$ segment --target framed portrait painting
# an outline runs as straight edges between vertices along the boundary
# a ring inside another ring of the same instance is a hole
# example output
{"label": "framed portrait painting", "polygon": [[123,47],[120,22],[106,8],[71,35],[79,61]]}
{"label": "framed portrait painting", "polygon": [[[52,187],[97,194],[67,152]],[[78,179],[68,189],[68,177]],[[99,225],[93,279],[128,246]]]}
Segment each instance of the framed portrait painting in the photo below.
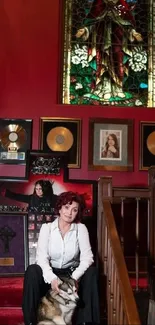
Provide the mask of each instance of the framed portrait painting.
{"label": "framed portrait painting", "polygon": [[89,149],[88,164],[89,170],[101,170],[124,171],[131,171],[133,168],[133,120],[117,119],[104,119],[96,118],[89,120]]}
{"label": "framed portrait painting", "polygon": [[141,121],[140,124],[140,152],[139,169],[142,170],[148,170],[149,167],[155,165],[155,122],[147,121]]}

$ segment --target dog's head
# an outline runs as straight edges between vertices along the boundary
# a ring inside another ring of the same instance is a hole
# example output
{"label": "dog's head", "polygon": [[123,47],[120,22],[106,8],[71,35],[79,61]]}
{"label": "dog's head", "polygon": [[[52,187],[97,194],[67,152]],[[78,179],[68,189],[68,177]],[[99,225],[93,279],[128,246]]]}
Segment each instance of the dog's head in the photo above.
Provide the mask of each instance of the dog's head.
{"label": "dog's head", "polygon": [[56,293],[51,291],[50,289],[52,297],[54,298],[60,302],[66,305],[71,303],[71,302],[76,305],[79,299],[79,297],[77,291],[76,285],[74,280],[70,278],[61,278],[59,286],[60,290],[59,294]]}

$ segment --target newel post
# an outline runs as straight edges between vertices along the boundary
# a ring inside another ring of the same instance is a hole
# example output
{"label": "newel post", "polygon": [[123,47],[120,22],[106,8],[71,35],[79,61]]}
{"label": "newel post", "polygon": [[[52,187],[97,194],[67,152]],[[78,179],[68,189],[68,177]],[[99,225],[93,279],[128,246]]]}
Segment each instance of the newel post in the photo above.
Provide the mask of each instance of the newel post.
{"label": "newel post", "polygon": [[100,258],[102,264],[103,264],[104,252],[105,234],[105,227],[103,215],[103,199],[106,199],[112,201],[112,177],[100,177],[98,181],[98,205],[97,224],[97,229],[98,247],[98,255]]}
{"label": "newel post", "polygon": [[112,177],[110,176],[106,176],[108,177],[100,177],[98,181],[98,191],[99,199],[109,199],[111,202],[112,198]]}

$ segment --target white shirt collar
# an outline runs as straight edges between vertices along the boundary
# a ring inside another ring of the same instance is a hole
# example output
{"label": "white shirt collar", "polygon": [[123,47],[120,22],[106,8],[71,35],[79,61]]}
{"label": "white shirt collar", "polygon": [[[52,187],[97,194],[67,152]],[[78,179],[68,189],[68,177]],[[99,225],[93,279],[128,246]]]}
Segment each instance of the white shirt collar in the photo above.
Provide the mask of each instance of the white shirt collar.
{"label": "white shirt collar", "polygon": [[[59,229],[58,224],[58,220],[59,216],[57,217],[56,218],[51,224],[51,230],[58,229]],[[76,223],[72,223],[69,231],[76,230],[76,226],[77,228],[76,224],[77,225]]]}

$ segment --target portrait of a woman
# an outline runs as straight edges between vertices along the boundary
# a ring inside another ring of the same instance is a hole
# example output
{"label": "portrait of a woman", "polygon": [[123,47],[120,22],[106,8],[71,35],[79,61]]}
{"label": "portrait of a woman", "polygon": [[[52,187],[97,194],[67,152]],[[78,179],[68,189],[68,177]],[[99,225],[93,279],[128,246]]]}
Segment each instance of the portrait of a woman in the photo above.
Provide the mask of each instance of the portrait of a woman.
{"label": "portrait of a woman", "polygon": [[118,141],[116,134],[112,133],[110,133],[107,137],[107,139],[105,145],[105,146],[101,152],[101,158],[119,158],[120,156],[120,151]]}

